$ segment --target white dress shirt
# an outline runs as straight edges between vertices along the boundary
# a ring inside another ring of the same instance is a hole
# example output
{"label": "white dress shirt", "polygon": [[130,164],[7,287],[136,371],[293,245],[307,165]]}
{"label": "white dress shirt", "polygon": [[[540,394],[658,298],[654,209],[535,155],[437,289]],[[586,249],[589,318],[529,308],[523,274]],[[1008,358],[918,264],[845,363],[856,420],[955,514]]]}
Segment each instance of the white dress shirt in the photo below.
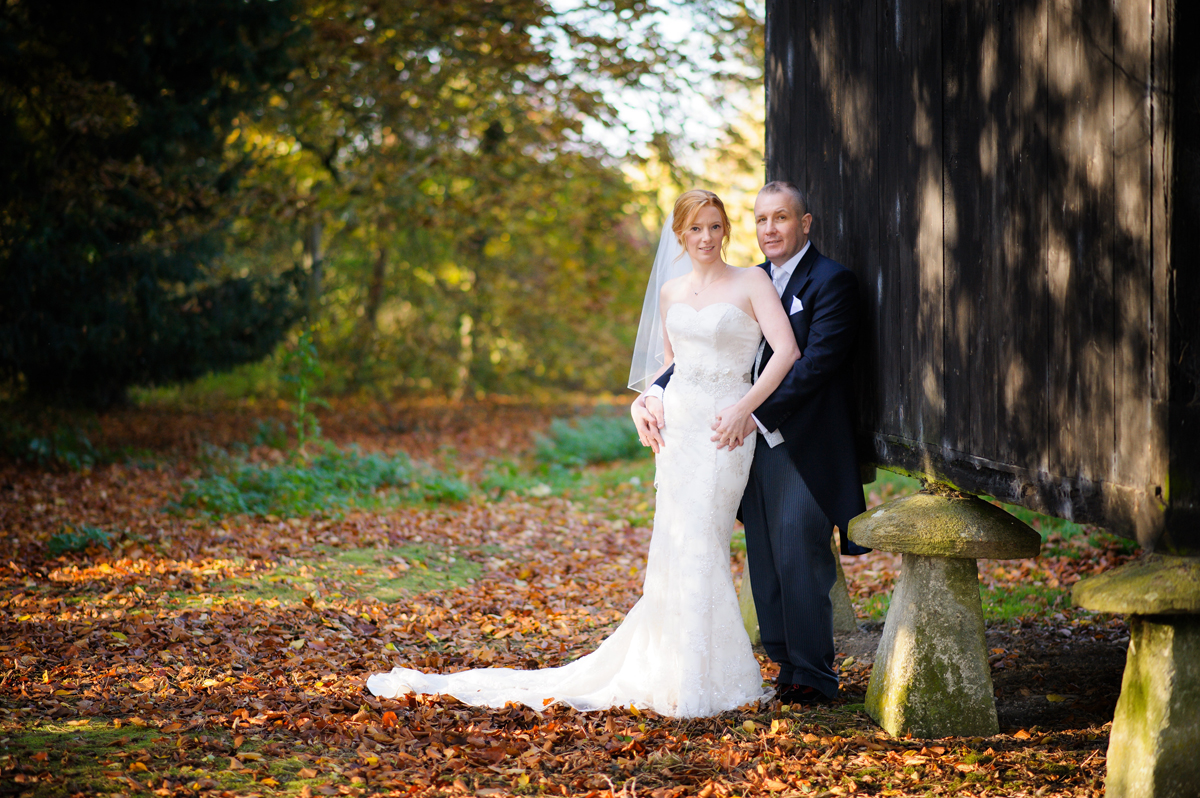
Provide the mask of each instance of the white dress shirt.
{"label": "white dress shirt", "polygon": [[[800,251],[781,265],[771,264],[770,275],[777,292],[781,299],[788,283],[797,266],[809,248],[811,242],[806,242]],[[761,435],[771,449],[785,442],[780,430],[768,431],[758,419],[752,415],[753,419],[758,427]],[[661,400],[664,392],[663,387],[653,383],[644,393],[644,397],[655,397]],[[754,363],[754,372],[757,377],[762,355],[765,349],[765,338],[760,344]]]}

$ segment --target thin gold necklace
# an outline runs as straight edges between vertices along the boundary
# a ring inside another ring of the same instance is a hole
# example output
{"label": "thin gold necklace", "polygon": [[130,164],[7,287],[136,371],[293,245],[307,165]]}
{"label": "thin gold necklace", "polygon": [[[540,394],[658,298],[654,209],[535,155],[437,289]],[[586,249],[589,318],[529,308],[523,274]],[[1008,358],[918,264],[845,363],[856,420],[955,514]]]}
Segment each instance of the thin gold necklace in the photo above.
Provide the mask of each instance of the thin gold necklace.
{"label": "thin gold necklace", "polygon": [[693,289],[694,295],[698,296],[702,292],[717,282],[721,281],[726,275],[724,270],[721,275],[709,283],[698,290]]}

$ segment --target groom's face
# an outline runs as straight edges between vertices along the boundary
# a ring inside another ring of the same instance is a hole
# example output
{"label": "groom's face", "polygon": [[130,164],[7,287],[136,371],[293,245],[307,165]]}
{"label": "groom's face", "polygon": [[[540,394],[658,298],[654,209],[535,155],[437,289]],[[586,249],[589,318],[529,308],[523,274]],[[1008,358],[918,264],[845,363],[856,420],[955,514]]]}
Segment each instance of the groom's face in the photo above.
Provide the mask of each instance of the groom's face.
{"label": "groom's face", "polygon": [[777,265],[783,264],[801,250],[807,241],[812,219],[811,214],[803,213],[794,197],[786,192],[758,194],[754,208],[757,238],[760,248],[768,260]]}

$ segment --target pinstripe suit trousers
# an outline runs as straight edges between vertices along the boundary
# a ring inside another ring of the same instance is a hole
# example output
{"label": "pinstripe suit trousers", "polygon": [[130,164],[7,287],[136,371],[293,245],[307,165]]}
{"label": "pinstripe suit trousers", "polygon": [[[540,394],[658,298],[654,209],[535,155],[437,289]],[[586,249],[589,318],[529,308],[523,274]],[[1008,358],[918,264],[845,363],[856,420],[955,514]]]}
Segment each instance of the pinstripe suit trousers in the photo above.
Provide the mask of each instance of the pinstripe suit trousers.
{"label": "pinstripe suit trousers", "polygon": [[811,494],[783,444],[770,449],[761,439],[757,445],[742,503],[750,578],[764,647],[769,657],[780,665],[780,683],[808,685],[831,697],[837,693],[839,679],[833,669],[834,653],[832,610],[830,591],[836,580],[836,566],[830,546],[832,525]]}

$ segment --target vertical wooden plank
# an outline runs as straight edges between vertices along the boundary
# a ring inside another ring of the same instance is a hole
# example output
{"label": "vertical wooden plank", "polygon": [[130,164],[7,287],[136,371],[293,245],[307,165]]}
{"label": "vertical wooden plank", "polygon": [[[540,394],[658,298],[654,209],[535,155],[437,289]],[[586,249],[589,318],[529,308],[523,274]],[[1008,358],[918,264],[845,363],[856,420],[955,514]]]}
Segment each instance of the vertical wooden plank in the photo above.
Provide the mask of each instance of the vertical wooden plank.
{"label": "vertical wooden plank", "polygon": [[[842,67],[840,76],[848,102],[842,105],[839,133],[844,143],[838,157],[839,207],[830,210],[831,221],[836,218],[836,246],[830,254],[860,276],[860,290],[865,289],[864,278],[870,279],[871,271],[878,268],[880,220],[878,214],[879,180],[879,97],[878,50],[879,0],[865,0],[850,6],[856,13],[846,20],[845,47],[849,57]],[[870,334],[870,321],[862,327]]]}
{"label": "vertical wooden plank", "polygon": [[1114,3],[1114,185],[1115,410],[1114,427],[1115,441],[1114,482],[1137,489],[1145,506],[1128,508],[1143,519],[1139,525],[1153,525],[1150,499],[1157,475],[1151,472],[1151,450],[1153,418],[1151,359],[1153,270],[1150,215],[1151,203],[1151,108],[1150,104],[1151,2]]}
{"label": "vertical wooden plank", "polygon": [[1165,2],[1155,5],[1155,62],[1164,68],[1156,97],[1156,127],[1160,117],[1166,130],[1164,151],[1156,155],[1156,173],[1161,167],[1163,182],[1156,185],[1156,194],[1163,194],[1155,209],[1162,208],[1162,223],[1170,227],[1167,272],[1170,293],[1166,313],[1160,324],[1169,329],[1169,438],[1170,456],[1169,511],[1164,541],[1166,549],[1194,555],[1200,554],[1200,312],[1200,269],[1195,268],[1200,259],[1200,190],[1200,105],[1194,101],[1200,94],[1200,52],[1188,36],[1200,26],[1200,5],[1187,1]]}
{"label": "vertical wooden plank", "polygon": [[952,328],[956,355],[963,369],[955,378],[965,382],[959,395],[966,399],[967,443],[961,450],[998,463],[1012,464],[1012,451],[1000,442],[1005,436],[1004,400],[1012,395],[1008,380],[1020,380],[1015,370],[1018,329],[1014,323],[1018,286],[1023,285],[1026,263],[1019,253],[1013,230],[1014,139],[1018,136],[1013,105],[1018,71],[1001,65],[1016,63],[1012,4],[977,0],[965,0],[946,31],[947,60],[954,62],[954,76],[948,79],[947,92],[955,97],[952,106],[948,104],[945,125],[948,143],[947,210],[953,207],[957,233],[947,263],[947,273],[952,276],[959,312]]}
{"label": "vertical wooden plank", "polygon": [[[1151,292],[1150,321],[1152,329],[1150,375],[1150,399],[1153,408],[1150,435],[1150,458],[1151,484],[1159,490],[1163,501],[1171,499],[1167,478],[1170,467],[1170,421],[1168,403],[1170,380],[1169,334],[1172,326],[1169,319],[1172,219],[1171,185],[1175,173],[1173,132],[1175,128],[1172,99],[1176,84],[1173,79],[1175,0],[1151,0],[1151,78],[1149,90],[1151,121],[1150,215],[1151,235]],[[1156,537],[1158,530],[1154,530],[1148,537]]]}
{"label": "vertical wooden plank", "polygon": [[812,236],[819,250],[841,261],[865,261],[877,206],[875,195],[868,195],[866,187],[875,180],[876,136],[875,49],[876,7],[874,3],[843,5],[816,3],[809,5],[809,34],[805,49],[808,56],[807,121],[807,186],[814,216]]}
{"label": "vertical wooden plank", "polygon": [[975,3],[970,0],[947,0],[943,5],[942,42],[944,173],[945,188],[943,214],[944,231],[945,361],[945,391],[946,413],[943,447],[953,451],[975,453],[972,418],[977,409],[972,393],[972,359],[976,356],[975,341],[983,286],[977,169],[972,168],[978,145],[975,127],[983,113],[975,83],[971,80],[973,47]]}
{"label": "vertical wooden plank", "polygon": [[877,318],[874,340],[878,353],[878,400],[879,424],[874,431],[909,438],[912,432],[903,424],[921,400],[909,388],[911,345],[907,338],[906,309],[917,307],[900,289],[909,282],[912,272],[911,242],[903,234],[906,230],[901,221],[911,219],[914,212],[907,145],[909,127],[904,100],[906,90],[897,77],[910,68],[906,53],[900,47],[902,23],[908,19],[906,0],[887,0],[881,4],[879,47],[879,88],[878,93],[880,186],[878,215],[882,221],[878,269],[862,285]]}
{"label": "vertical wooden plank", "polygon": [[[873,457],[873,438],[875,432],[886,426],[891,426],[890,419],[895,413],[889,406],[893,393],[890,387],[892,375],[888,367],[892,359],[887,351],[888,308],[884,306],[877,288],[883,279],[884,264],[878,207],[880,185],[879,176],[886,160],[882,143],[885,136],[883,114],[884,99],[879,92],[872,92],[876,121],[876,143],[872,155],[874,166],[872,178],[856,197],[858,212],[867,214],[872,222],[864,232],[865,257],[857,253],[846,265],[858,276],[863,316],[859,331],[855,389],[858,393],[859,410],[860,454]],[[874,44],[872,85],[881,87],[883,78],[882,65],[878,42],[881,37],[877,32]],[[877,25],[885,0],[872,0],[866,4]]]}
{"label": "vertical wooden plank", "polygon": [[837,129],[837,104],[840,98],[837,92],[836,78],[839,61],[845,59],[841,49],[843,42],[839,39],[840,19],[834,8],[812,0],[802,3],[805,8],[807,38],[800,43],[800,50],[804,55],[806,74],[804,134],[807,141],[805,152],[805,181],[803,185],[810,202],[810,211],[814,217],[810,235],[818,249],[832,256],[837,246],[834,236],[837,227],[831,223],[830,209],[836,208],[841,199],[839,194],[840,184],[836,179],[836,163],[841,147]]}
{"label": "vertical wooden plank", "polygon": [[1051,194],[1048,241],[1050,250],[1049,277],[1051,364],[1051,468],[1056,475],[1096,482],[1111,478],[1111,457],[1114,444],[1113,277],[1112,16],[1109,3],[1102,0],[1053,0],[1048,26],[1049,130],[1051,142],[1047,167]]}
{"label": "vertical wooden plank", "polygon": [[1046,452],[1049,440],[1047,357],[1051,344],[1048,328],[1047,262],[1044,246],[1048,232],[1048,217],[1047,42],[1048,6],[1045,0],[1024,0],[1014,9],[1012,51],[1017,78],[1013,96],[1014,150],[1009,155],[1014,173],[1014,190],[1010,197],[1010,227],[1004,242],[1006,270],[1013,276],[1009,283],[1013,315],[1008,326],[1009,336],[1001,356],[1002,414],[998,443],[1001,459],[1034,472],[1045,472],[1049,464]]}
{"label": "vertical wooden plank", "polygon": [[942,174],[942,131],[941,0],[890,0],[882,4],[878,35],[879,159],[878,218],[880,222],[879,271],[868,289],[880,307],[879,348],[887,353],[879,365],[884,433],[936,445],[942,444],[943,403]]}
{"label": "vertical wooden plank", "polygon": [[803,118],[805,114],[804,99],[804,62],[796,53],[797,40],[803,36],[803,8],[782,0],[776,0],[767,5],[766,33],[765,91],[766,97],[766,180],[784,179],[803,184],[803,161],[805,146]]}

